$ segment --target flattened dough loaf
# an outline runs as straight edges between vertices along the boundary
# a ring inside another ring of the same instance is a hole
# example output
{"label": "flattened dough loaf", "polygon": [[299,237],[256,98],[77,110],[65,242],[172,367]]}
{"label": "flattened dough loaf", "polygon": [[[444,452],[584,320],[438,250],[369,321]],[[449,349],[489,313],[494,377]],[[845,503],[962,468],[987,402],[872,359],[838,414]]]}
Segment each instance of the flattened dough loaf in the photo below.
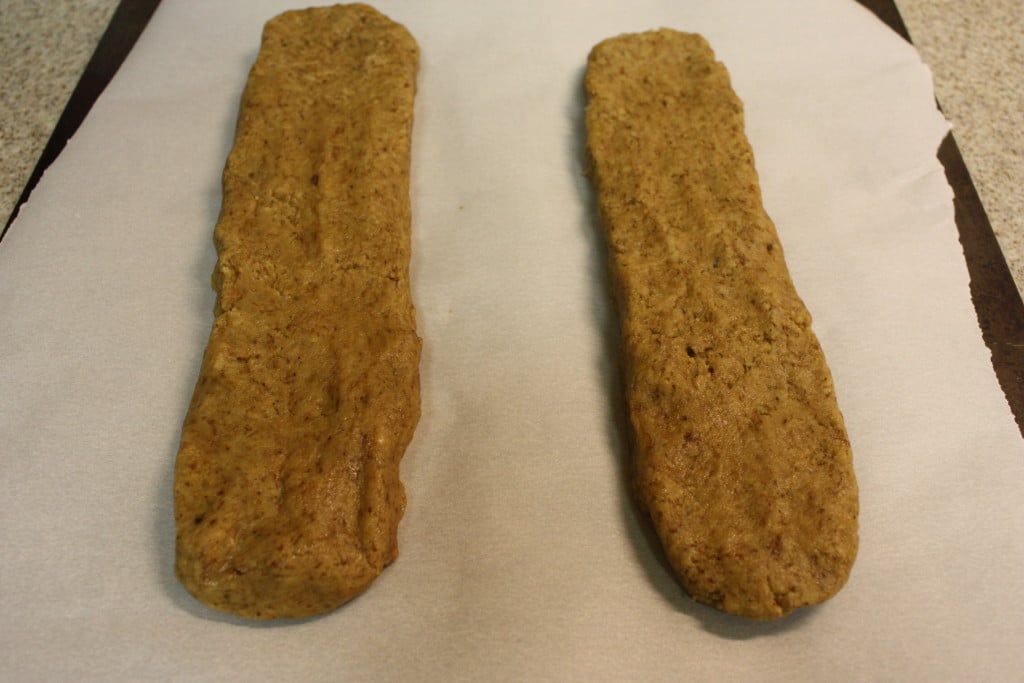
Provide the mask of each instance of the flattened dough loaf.
{"label": "flattened dough loaf", "polygon": [[212,608],[252,618],[303,617],[332,610],[361,592],[397,556],[397,527],[406,505],[398,467],[419,418],[419,353],[408,275],[410,252],[409,154],[418,48],[407,30],[363,4],[287,12],[268,22],[243,97],[235,141],[224,171],[222,211],[214,234],[219,257],[213,279],[219,302],[197,385],[183,428],[174,482],[178,577],[192,594]]}
{"label": "flattened dough loaf", "polygon": [[833,596],[847,580],[857,549],[858,494],[845,427],[833,393],[833,383],[808,314],[790,279],[775,228],[763,208],[752,152],[744,132],[742,105],[732,90],[726,70],[701,36],[665,30],[611,38],[592,49],[586,74],[588,143],[622,327],[623,365],[634,451],[634,485],[681,584],[696,599],[734,614],[760,619],[774,618]]}

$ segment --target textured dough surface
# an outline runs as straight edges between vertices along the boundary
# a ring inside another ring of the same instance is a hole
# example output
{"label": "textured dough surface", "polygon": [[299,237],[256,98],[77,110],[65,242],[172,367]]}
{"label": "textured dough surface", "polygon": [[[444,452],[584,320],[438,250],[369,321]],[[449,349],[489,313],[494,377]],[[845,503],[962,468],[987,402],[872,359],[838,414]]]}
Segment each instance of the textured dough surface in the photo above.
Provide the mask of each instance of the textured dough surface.
{"label": "textured dough surface", "polygon": [[397,528],[406,504],[398,466],[419,419],[419,342],[408,277],[410,246],[409,154],[418,48],[407,30],[363,4],[286,12],[266,24],[259,54],[244,91],[235,139],[223,176],[223,205],[215,232],[218,260],[213,278],[218,295],[215,319],[183,431],[175,471],[176,573],[187,589],[208,607],[252,618],[302,617],[330,611],[360,593],[397,556]]}
{"label": "textured dough surface", "polygon": [[697,600],[737,615],[760,619],[777,618],[798,607],[825,601],[845,584],[857,551],[858,494],[849,443],[824,356],[811,327],[811,318],[791,282],[774,225],[763,209],[752,151],[745,136],[742,104],[732,90],[727,72],[701,36],[665,30],[609,38],[591,50],[586,77],[588,144],[621,324],[624,380],[633,444],[634,485],[641,506],[650,517],[669,562],[683,587]]}

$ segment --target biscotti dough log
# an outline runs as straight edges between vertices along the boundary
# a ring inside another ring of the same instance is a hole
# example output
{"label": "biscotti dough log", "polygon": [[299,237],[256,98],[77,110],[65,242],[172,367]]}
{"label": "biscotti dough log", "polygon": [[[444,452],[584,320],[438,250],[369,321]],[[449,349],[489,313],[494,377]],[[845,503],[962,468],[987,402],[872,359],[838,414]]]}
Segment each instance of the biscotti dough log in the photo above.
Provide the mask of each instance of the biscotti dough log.
{"label": "biscotti dough log", "polygon": [[833,391],[832,380],[806,310],[791,283],[775,228],[763,208],[752,152],[744,133],[742,105],[731,88],[727,72],[701,36],[664,30],[609,39],[592,49],[586,75],[588,144],[622,328],[625,386],[633,443],[634,485],[680,582],[695,599],[735,614],[762,620],[830,598],[846,581],[857,550],[858,495],[848,439]]}
{"label": "biscotti dough log", "polygon": [[361,592],[397,555],[397,527],[406,505],[398,467],[419,418],[418,339],[408,277],[410,250],[409,154],[418,48],[408,32],[368,6],[353,5],[288,12],[268,22],[243,97],[235,141],[224,172],[222,211],[214,234],[219,257],[213,279],[218,295],[215,320],[183,431],[174,482],[178,578],[195,597],[216,609],[252,618],[301,617],[332,610]]}

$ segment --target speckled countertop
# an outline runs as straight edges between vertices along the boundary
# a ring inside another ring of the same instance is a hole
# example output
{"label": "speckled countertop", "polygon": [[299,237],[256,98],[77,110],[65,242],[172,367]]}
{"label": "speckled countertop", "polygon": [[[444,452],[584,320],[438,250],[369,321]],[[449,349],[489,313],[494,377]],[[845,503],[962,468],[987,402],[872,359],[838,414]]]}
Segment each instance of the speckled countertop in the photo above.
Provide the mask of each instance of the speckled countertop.
{"label": "speckled countertop", "polygon": [[[937,98],[953,126],[955,138],[1020,291],[1024,291],[1024,159],[1024,0],[895,0],[918,51],[933,71]],[[0,0],[0,146],[3,162],[0,166],[0,217],[9,217],[56,123],[117,5],[117,0]]]}
{"label": "speckled countertop", "polygon": [[5,223],[13,210],[62,112],[115,10],[118,0],[0,0],[0,159],[0,217]]}

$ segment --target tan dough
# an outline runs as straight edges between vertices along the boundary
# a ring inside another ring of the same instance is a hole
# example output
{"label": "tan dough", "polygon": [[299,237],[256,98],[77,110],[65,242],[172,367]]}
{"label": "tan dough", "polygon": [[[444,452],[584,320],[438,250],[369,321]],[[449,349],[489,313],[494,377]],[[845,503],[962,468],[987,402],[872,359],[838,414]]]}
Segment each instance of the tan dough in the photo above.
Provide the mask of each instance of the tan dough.
{"label": "tan dough", "polygon": [[829,598],[845,584],[857,551],[858,494],[849,444],[823,353],[811,328],[811,319],[790,279],[775,228],[763,207],[751,148],[745,136],[742,104],[731,88],[727,71],[701,36],[665,30],[611,38],[592,49],[586,74],[588,143],[600,212],[610,252],[610,269],[621,319],[625,386],[633,440],[635,489],[680,583],[697,600],[741,616],[768,620]]}
{"label": "tan dough", "polygon": [[412,116],[419,48],[405,29],[363,4],[286,12],[266,24],[261,49],[244,92],[235,141],[224,172],[222,211],[214,234],[219,256],[213,281],[218,292],[216,315],[196,389],[184,424],[174,483],[177,541],[176,574],[188,590],[209,607],[251,618],[303,617],[330,611],[363,591],[397,554],[397,528],[406,504],[398,466],[419,419],[419,341],[409,287],[410,229],[409,171]]}

